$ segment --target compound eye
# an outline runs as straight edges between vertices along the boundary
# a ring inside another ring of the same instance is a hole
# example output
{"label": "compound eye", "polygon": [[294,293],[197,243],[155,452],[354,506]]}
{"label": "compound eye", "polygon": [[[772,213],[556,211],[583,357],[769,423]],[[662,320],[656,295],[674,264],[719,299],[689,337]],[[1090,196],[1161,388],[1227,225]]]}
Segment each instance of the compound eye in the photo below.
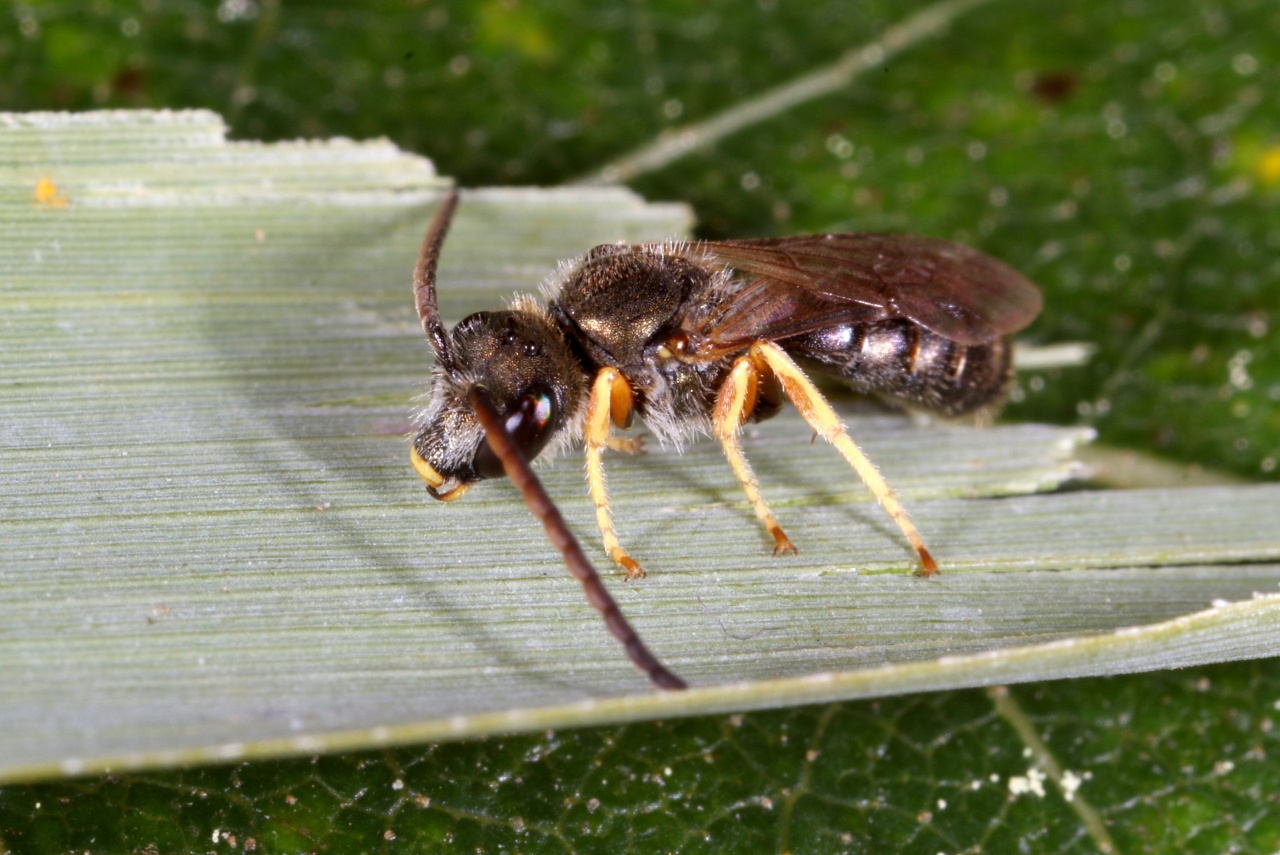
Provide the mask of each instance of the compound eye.
{"label": "compound eye", "polygon": [[[506,430],[527,460],[532,460],[544,449],[554,432],[554,426],[559,422],[553,397],[547,391],[535,388],[516,400],[502,416]],[[502,477],[505,473],[504,467],[487,442],[482,440],[474,458],[473,469],[479,478],[491,478]]]}

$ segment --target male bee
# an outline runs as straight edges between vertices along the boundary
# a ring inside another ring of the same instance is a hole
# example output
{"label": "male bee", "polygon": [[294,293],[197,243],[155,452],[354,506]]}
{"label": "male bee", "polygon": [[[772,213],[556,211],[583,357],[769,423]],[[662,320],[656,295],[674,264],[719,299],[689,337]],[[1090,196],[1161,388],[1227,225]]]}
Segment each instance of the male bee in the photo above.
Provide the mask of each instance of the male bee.
{"label": "male bee", "polygon": [[937,564],[889,486],[847,433],[838,416],[797,363],[843,378],[854,390],[949,416],[996,409],[1013,376],[1011,334],[1029,325],[1042,306],[1037,287],[1007,266],[972,248],[927,237],[875,234],[837,234],[752,240],[601,245],[563,269],[546,302],[520,295],[505,311],[477,312],[446,332],[439,316],[435,285],[436,263],[458,199],[452,190],[439,207],[425,238],[413,280],[417,310],[436,357],[431,391],[412,444],[411,461],[434,499],[453,501],[480,479],[511,476],[632,661],[660,688],[683,688],[685,683],[650,653],[623,616],[526,462],[548,447],[584,441],[589,487],[605,549],[631,580],[645,573],[616,537],[606,489],[603,462],[604,449],[636,450],[637,443],[611,435],[610,426],[627,429],[637,414],[661,441],[677,444],[695,434],[710,433],[720,441],[735,475],[779,554],[796,551],[763,498],[738,436],[744,423],[769,418],[789,399],[816,433],[838,449],[897,524],[919,557],[921,576],[937,574]]}

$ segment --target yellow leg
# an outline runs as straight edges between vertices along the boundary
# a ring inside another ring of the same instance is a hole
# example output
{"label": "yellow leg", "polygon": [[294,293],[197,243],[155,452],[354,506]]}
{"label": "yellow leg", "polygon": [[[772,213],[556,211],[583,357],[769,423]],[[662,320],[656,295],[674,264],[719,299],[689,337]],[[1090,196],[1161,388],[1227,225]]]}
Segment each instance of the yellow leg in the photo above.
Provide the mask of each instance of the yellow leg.
{"label": "yellow leg", "polygon": [[626,553],[616,535],[609,506],[603,463],[603,450],[610,445],[610,422],[615,419],[625,398],[629,406],[630,390],[626,381],[616,369],[607,366],[599,371],[593,385],[588,403],[585,430],[585,453],[589,488],[596,510],[597,524],[602,535],[605,548],[613,560],[624,569],[628,579],[642,578],[646,574],[638,563]]}
{"label": "yellow leg", "polygon": [[812,428],[827,441],[837,448],[899,527],[919,556],[921,563],[920,575],[931,576],[938,572],[937,564],[928,551],[919,533],[887,483],[873,464],[851,439],[834,411],[806,375],[782,349],[770,342],[757,342],[751,346],[750,357],[771,370],[779,380],[786,394]]}
{"label": "yellow leg", "polygon": [[713,417],[713,431],[721,443],[733,471],[760,521],[775,540],[774,554],[795,554],[797,550],[782,530],[759,491],[757,479],[743,453],[740,440],[740,428],[753,409],[759,390],[760,372],[750,357],[741,357],[735,363],[719,392]]}

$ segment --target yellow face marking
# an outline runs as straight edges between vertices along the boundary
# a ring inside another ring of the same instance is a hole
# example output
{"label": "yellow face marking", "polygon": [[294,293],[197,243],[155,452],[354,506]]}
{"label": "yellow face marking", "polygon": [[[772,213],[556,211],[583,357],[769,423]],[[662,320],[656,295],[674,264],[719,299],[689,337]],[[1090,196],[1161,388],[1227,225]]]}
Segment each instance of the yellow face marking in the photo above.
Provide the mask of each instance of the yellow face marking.
{"label": "yellow face marking", "polygon": [[415,448],[411,448],[411,462],[415,470],[428,486],[435,490],[444,484],[444,478],[429,464],[421,456]]}

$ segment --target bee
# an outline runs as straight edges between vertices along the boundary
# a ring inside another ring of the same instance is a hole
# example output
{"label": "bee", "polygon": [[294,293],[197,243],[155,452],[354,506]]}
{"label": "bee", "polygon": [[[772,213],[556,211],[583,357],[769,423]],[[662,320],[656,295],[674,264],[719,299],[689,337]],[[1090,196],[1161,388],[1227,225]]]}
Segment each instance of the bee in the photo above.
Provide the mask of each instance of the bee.
{"label": "bee", "polygon": [[677,445],[697,434],[713,434],[778,554],[797,552],[762,496],[740,442],[742,425],[772,417],[788,399],[817,434],[839,451],[893,519],[919,558],[919,575],[934,576],[938,565],[888,484],[848,434],[837,414],[800,366],[839,377],[859,392],[948,416],[994,411],[1003,400],[1013,375],[1011,334],[1030,324],[1043,303],[1036,286],[1004,264],[970,247],[927,237],[881,234],[838,234],[741,240],[600,245],[563,269],[543,300],[518,295],[506,310],[476,312],[447,332],[437,311],[436,266],[459,195],[447,193],[426,234],[413,279],[417,311],[435,356],[433,383],[410,450],[412,463],[433,498],[451,502],[480,480],[506,475],[514,481],[634,664],[662,689],[687,685],[650,652],[625,618],[528,464],[537,454],[582,441],[589,488],[606,552],[631,580],[646,574],[621,544],[612,521],[603,462],[605,449],[636,451],[639,442],[614,435],[639,417],[661,442]]}

